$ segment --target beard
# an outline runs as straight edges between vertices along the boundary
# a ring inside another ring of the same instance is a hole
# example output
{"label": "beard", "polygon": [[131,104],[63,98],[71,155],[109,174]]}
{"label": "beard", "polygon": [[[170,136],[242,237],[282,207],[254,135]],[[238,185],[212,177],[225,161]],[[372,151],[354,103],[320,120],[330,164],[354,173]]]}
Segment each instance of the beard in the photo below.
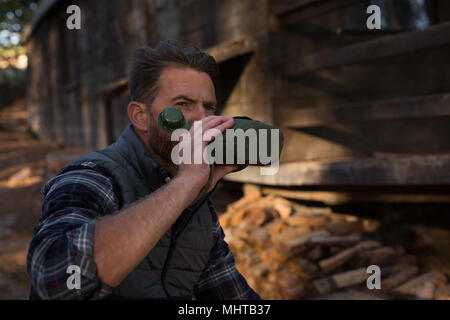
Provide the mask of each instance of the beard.
{"label": "beard", "polygon": [[150,124],[147,137],[148,139],[148,143],[153,151],[166,161],[172,164],[171,156],[172,150],[178,143],[178,141],[171,141],[171,134],[158,127],[157,118],[150,109]]}

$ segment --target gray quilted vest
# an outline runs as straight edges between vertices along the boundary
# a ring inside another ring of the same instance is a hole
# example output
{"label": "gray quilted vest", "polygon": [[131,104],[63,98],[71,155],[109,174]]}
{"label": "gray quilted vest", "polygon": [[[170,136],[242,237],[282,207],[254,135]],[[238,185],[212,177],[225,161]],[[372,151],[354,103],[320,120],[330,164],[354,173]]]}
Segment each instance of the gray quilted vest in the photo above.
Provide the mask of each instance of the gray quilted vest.
{"label": "gray quilted vest", "polygon": [[[163,236],[157,244],[130,274],[115,288],[110,298],[128,299],[192,299],[194,288],[208,260],[213,245],[212,232],[212,216],[207,203],[207,197],[204,197],[185,210],[177,221]],[[130,124],[116,142],[103,150],[90,152],[79,158],[62,169],[60,173],[82,167],[93,168],[92,163],[110,176],[116,183],[121,208],[151,193],[163,185],[165,181],[161,178],[160,167],[150,155],[147,148],[135,133],[133,128]],[[158,208],[149,208],[149,210],[158,210]]]}

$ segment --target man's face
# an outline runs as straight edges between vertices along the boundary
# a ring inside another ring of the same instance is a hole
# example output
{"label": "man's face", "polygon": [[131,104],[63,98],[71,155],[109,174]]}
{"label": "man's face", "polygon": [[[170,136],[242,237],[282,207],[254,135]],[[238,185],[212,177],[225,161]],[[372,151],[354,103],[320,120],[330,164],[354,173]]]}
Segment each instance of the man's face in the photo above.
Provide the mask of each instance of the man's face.
{"label": "man's face", "polygon": [[158,84],[158,89],[157,94],[152,104],[149,109],[150,113],[149,121],[148,142],[154,152],[170,163],[171,161],[171,150],[179,141],[171,141],[171,135],[159,128],[157,121],[157,117],[162,110],[168,106],[173,105],[179,107],[183,113],[187,123],[193,124],[193,122],[214,114],[216,106],[216,99],[214,86],[210,76],[206,73],[197,71],[187,67],[167,67],[162,70]]}

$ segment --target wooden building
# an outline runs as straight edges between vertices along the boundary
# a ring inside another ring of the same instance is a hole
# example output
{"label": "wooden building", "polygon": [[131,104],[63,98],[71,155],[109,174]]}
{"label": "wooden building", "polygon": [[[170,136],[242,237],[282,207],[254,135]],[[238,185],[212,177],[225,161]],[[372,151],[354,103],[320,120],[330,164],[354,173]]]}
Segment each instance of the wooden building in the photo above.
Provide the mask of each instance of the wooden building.
{"label": "wooden building", "polygon": [[[226,115],[244,115],[282,127],[285,137],[285,145],[278,175],[260,176],[258,167],[228,176],[227,180],[283,187],[301,187],[304,191],[295,193],[295,197],[339,202],[349,196],[341,190],[359,190],[361,186],[378,191],[398,187],[413,190],[412,194],[399,194],[399,198],[420,202],[418,194],[431,193],[433,201],[448,201],[448,186],[450,182],[450,19],[450,2],[443,0],[411,0],[359,1],[337,0],[101,0],[47,1],[43,0],[33,21],[24,34],[29,57],[28,107],[30,115],[30,126],[41,138],[89,148],[101,148],[115,140],[127,124],[126,107],[128,100],[126,69],[129,56],[139,45],[153,45],[162,39],[172,38],[207,50],[220,63],[221,75],[216,81],[219,112]],[[69,30],[65,27],[67,18],[66,7],[76,3],[81,9],[81,30]],[[366,8],[372,4],[380,5],[381,13],[381,30],[368,30]]]}

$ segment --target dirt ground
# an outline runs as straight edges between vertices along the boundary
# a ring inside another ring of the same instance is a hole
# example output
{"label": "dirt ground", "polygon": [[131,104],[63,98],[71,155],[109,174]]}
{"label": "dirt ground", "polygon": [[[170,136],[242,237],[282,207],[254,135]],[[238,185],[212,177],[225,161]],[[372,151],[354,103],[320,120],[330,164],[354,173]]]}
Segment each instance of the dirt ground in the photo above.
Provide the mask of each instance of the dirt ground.
{"label": "dirt ground", "polygon": [[[26,269],[26,256],[34,224],[40,214],[42,181],[45,168],[45,156],[48,152],[58,149],[57,144],[38,141],[27,131],[26,120],[27,115],[24,100],[17,100],[10,107],[0,109],[0,299],[28,299],[29,291],[29,281]],[[21,172],[12,178],[17,172]]]}

